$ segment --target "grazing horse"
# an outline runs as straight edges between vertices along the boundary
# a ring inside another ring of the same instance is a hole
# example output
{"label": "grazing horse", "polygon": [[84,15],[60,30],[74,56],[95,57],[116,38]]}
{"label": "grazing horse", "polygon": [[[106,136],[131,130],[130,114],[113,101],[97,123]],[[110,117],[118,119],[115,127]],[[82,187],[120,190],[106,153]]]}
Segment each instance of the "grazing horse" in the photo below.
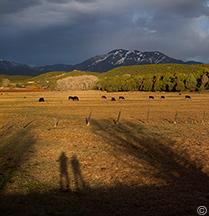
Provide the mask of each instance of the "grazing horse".
{"label": "grazing horse", "polygon": [[117,100],[113,97],[112,96],[111,101],[115,101]]}
{"label": "grazing horse", "polygon": [[102,99],[107,99],[106,96],[102,96]]}
{"label": "grazing horse", "polygon": [[72,96],[70,96],[69,95],[68,100],[72,100],[70,99],[74,100]]}
{"label": "grazing horse", "polygon": [[149,96],[149,99],[154,99],[154,96]]}
{"label": "grazing horse", "polygon": [[125,99],[123,96],[119,96],[119,99]]}
{"label": "grazing horse", "polygon": [[165,96],[161,96],[161,99],[165,99]]}
{"label": "grazing horse", "polygon": [[76,96],[74,96],[73,99],[73,101],[79,101],[79,98]]}
{"label": "grazing horse", "polygon": [[39,98],[39,102],[45,102],[44,98]]}
{"label": "grazing horse", "polygon": [[187,95],[185,96],[185,100],[186,98],[191,99],[191,96]]}

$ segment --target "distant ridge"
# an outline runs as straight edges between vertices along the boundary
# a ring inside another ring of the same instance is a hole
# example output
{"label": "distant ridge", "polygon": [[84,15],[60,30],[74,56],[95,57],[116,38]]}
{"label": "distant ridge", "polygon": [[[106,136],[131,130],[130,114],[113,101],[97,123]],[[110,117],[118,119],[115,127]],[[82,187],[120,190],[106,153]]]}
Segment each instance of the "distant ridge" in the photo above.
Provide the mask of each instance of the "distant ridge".
{"label": "distant ridge", "polygon": [[197,62],[193,61],[186,62],[172,58],[169,57],[164,54],[157,51],[153,52],[143,52],[135,50],[129,50],[117,49],[112,51],[107,54],[93,57],[79,64],[75,65],[75,69],[87,71],[98,72],[104,72],[108,71],[117,67],[124,66],[139,65],[160,64],[172,63],[181,64],[202,64],[201,62]]}
{"label": "distant ridge", "polygon": [[185,64],[189,65],[202,64],[201,62],[190,61],[184,62],[184,61],[172,58],[162,53],[157,51],[151,52],[143,52],[136,50],[131,50],[117,49],[103,55],[99,55],[86,60],[81,63],[74,65],[70,65],[60,64],[43,66],[33,67],[19,63],[11,62],[0,59],[0,74],[13,75],[22,75],[35,76],[44,73],[52,71],[69,71],[78,70],[96,72],[102,73],[121,66],[141,65],[160,64],[172,63],[179,64]]}
{"label": "distant ridge", "polygon": [[35,70],[34,68],[24,64],[13,62],[11,62],[0,59],[0,74],[11,75],[20,75],[31,76],[35,76],[40,74],[40,72]]}

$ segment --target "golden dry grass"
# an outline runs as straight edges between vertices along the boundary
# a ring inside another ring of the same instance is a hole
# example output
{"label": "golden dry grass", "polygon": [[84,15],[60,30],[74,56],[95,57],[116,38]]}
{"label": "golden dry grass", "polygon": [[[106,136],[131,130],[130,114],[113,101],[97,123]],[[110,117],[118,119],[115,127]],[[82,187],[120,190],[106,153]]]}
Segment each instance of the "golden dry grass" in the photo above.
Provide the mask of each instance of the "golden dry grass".
{"label": "golden dry grass", "polygon": [[[209,176],[209,151],[208,142],[209,132],[208,128],[209,118],[209,93],[190,93],[191,100],[184,98],[185,94],[181,95],[177,93],[152,93],[136,92],[108,93],[96,91],[70,91],[68,92],[14,92],[4,93],[0,98],[0,168],[2,208],[6,212],[5,215],[15,215],[14,212],[19,212],[18,215],[196,215],[196,210],[199,205],[208,205],[209,193],[208,188]],[[63,187],[60,191],[60,165],[64,164],[59,159],[62,152],[67,156],[67,162],[63,179]],[[67,100],[69,96],[79,96],[80,101],[76,102]],[[85,118],[89,115],[92,108],[90,126],[86,126]],[[121,115],[118,126],[113,123],[121,109]],[[47,102],[41,103],[37,102],[40,97],[44,97]],[[66,182],[65,173],[69,178],[69,188],[66,188]],[[173,123],[176,112],[178,110],[177,123]],[[149,123],[147,123],[147,113],[150,105]],[[117,100],[120,95],[124,96],[126,100]],[[73,156],[77,157],[77,163],[72,162]],[[108,99],[102,99],[101,95],[106,95]],[[153,95],[155,99],[148,99],[149,95]],[[111,97],[115,97],[117,101],[110,101]],[[161,95],[165,95],[165,99],[160,99]],[[206,116],[202,123],[204,111]],[[57,120],[59,125],[54,127]],[[20,209],[25,208],[25,212]]]}

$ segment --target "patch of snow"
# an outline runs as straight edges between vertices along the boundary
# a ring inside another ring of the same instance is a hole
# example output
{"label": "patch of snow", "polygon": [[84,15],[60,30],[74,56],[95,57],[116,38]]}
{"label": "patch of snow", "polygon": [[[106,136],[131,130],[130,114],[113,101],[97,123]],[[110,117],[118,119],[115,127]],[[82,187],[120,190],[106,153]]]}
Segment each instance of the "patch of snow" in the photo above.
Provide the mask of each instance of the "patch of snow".
{"label": "patch of snow", "polygon": [[127,52],[126,55],[126,56],[132,53],[135,53],[133,52],[135,51],[131,50]]}
{"label": "patch of snow", "polygon": [[126,57],[124,57],[120,59],[114,64],[117,65],[121,64],[125,61]]}
{"label": "patch of snow", "polygon": [[95,62],[91,64],[93,65],[98,64],[98,63],[103,61],[107,59],[111,54],[106,54],[108,55],[101,56],[100,55],[96,61],[96,58],[94,58]]}
{"label": "patch of snow", "polygon": [[156,60],[156,64],[158,64],[163,61],[163,59],[167,58],[164,56],[161,58]]}

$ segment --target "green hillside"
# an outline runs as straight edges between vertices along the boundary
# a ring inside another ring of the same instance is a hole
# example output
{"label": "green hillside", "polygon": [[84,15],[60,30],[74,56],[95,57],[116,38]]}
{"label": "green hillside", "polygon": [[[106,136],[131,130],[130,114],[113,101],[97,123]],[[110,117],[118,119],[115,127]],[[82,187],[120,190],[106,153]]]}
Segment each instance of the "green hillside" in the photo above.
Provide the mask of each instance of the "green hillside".
{"label": "green hillside", "polygon": [[[98,89],[110,91],[117,91],[138,90],[151,91],[149,90],[160,91],[181,91],[188,89],[201,90],[208,89],[209,64],[190,65],[174,64],[160,64],[158,65],[145,65],[125,66],[119,67],[104,73],[90,72],[75,70],[70,72],[60,71],[56,71],[45,73],[35,77],[19,76],[12,76],[0,75],[0,81],[3,79],[9,79],[10,83],[7,87],[13,88],[14,86],[17,87],[37,89],[47,89],[51,90],[56,89],[57,84],[57,80],[62,79],[68,77],[80,76],[85,75],[92,75],[98,77],[99,81],[95,87],[94,85],[94,89]],[[190,87],[190,83],[192,83],[193,87]],[[15,83],[13,87],[11,83]]]}
{"label": "green hillside", "polygon": [[2,79],[9,79],[11,83],[12,82],[17,82],[27,80],[31,78],[32,78],[32,76],[28,76],[16,75],[8,75],[0,74],[0,82],[2,82]]}
{"label": "green hillside", "polygon": [[199,71],[201,71],[205,68],[209,68],[209,64],[188,65],[176,64],[159,64],[157,65],[143,65],[125,66],[119,67],[111,70],[107,72],[103,73],[98,76],[100,78],[108,77],[121,76],[125,74],[136,75],[154,74],[159,73],[165,74],[167,72],[171,72],[169,73],[173,74],[177,72],[187,74],[191,73],[195,73]]}
{"label": "green hillside", "polygon": [[198,65],[191,65],[169,64],[164,64],[160,65],[152,65],[136,66],[132,66],[116,68],[101,75],[99,81],[93,89],[105,90],[110,92],[113,91],[183,91],[187,90],[194,91],[201,91],[209,89],[209,65],[204,64]]}

